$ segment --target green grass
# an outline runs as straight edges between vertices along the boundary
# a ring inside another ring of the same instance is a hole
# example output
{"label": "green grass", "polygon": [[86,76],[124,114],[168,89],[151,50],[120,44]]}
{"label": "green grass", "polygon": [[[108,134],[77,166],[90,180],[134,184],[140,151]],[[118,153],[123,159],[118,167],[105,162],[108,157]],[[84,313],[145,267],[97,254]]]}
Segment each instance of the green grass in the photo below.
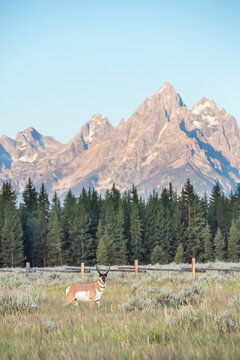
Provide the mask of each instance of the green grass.
{"label": "green grass", "polygon": [[[210,273],[198,275],[193,282],[189,273],[156,273],[139,274],[138,280],[134,280],[134,274],[126,274],[122,275],[109,272],[109,279],[101,301],[101,307],[90,308],[87,303],[81,303],[77,306],[71,305],[64,307],[65,291],[68,285],[81,280],[79,275],[34,273],[27,280],[24,275],[0,274],[0,355],[0,359],[42,359],[191,359],[239,359],[240,349],[240,273],[226,274]],[[85,275],[84,283],[96,280],[96,274]],[[38,306],[30,306],[33,302]]]}

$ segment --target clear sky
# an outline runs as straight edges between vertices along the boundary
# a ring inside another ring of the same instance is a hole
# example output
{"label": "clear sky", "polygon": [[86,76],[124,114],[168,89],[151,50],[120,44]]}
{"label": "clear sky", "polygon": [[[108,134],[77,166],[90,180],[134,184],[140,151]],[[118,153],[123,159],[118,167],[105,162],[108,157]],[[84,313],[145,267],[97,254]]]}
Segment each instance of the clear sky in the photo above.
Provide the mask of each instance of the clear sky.
{"label": "clear sky", "polygon": [[181,0],[112,1],[100,0],[0,0],[0,136],[4,134],[14,139],[17,132],[31,126],[35,127],[41,134],[54,136],[58,140],[65,143],[71,139],[94,113],[100,113],[108,117],[115,127],[123,117],[126,121],[131,114],[144,100],[160,88],[165,81],[169,81],[181,95],[185,104],[190,108],[204,96],[214,100],[219,108],[223,107],[240,122],[240,0],[207,0]]}

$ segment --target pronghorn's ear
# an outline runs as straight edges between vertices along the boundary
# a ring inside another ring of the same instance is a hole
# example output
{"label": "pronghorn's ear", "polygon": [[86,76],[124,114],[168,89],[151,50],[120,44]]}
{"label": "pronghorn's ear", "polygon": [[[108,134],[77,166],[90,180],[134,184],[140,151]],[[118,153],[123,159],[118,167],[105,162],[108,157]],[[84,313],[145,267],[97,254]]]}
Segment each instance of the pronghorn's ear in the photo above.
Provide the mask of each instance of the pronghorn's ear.
{"label": "pronghorn's ear", "polygon": [[98,271],[99,275],[102,275],[98,267],[98,264],[96,264],[96,270]]}

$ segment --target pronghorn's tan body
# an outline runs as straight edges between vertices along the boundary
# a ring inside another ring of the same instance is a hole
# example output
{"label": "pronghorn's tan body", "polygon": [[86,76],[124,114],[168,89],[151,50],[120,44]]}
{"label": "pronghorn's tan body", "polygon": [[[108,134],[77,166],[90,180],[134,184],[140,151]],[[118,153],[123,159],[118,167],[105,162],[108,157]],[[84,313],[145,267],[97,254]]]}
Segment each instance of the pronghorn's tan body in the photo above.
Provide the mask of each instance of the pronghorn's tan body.
{"label": "pronghorn's tan body", "polygon": [[66,299],[65,306],[71,303],[75,300],[76,301],[88,301],[91,307],[95,303],[93,302],[97,302],[99,306],[100,305],[100,301],[99,301],[103,293],[108,272],[109,272],[110,268],[103,274],[100,271],[97,266],[97,270],[99,273],[99,278],[97,282],[88,284],[75,284],[71,286],[68,287],[66,291]]}
{"label": "pronghorn's tan body", "polygon": [[79,301],[89,301],[89,302],[92,307],[94,302],[98,302],[98,304],[104,290],[105,286],[106,285],[102,282],[100,278],[99,278],[98,282],[94,283],[86,284],[75,284],[67,288],[66,293],[66,300],[65,305],[67,305],[74,301],[74,300]]}

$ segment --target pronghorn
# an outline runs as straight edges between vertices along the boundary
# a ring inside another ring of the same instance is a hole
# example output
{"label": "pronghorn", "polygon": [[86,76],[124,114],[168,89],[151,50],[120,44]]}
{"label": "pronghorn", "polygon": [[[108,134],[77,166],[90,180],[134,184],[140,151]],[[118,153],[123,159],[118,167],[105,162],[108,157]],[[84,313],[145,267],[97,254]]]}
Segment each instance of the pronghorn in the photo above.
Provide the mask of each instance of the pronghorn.
{"label": "pronghorn", "polygon": [[103,293],[105,286],[107,275],[110,269],[109,265],[108,269],[103,273],[102,274],[97,265],[96,268],[99,274],[99,278],[97,282],[88,284],[75,284],[71,286],[69,286],[66,290],[66,299],[65,306],[69,304],[75,300],[76,301],[89,301],[90,306],[93,307],[94,302],[96,302],[100,307],[100,301],[99,301]]}

